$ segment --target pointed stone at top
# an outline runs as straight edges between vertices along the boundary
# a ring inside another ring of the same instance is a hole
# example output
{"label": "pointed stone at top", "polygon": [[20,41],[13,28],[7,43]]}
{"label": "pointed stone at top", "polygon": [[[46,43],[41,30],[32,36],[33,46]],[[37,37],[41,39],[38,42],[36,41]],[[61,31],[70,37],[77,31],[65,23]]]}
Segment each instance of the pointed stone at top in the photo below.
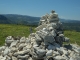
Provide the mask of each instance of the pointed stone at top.
{"label": "pointed stone at top", "polygon": [[55,13],[54,9],[53,11],[52,9],[51,13]]}

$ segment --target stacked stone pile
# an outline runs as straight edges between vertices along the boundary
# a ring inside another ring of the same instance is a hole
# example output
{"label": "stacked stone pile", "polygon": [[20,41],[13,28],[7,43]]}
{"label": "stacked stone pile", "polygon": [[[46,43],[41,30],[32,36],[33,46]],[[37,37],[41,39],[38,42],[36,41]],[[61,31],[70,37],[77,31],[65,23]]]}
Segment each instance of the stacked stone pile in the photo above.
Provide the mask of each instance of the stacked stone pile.
{"label": "stacked stone pile", "polygon": [[[39,26],[35,29],[38,30],[34,33],[31,33],[28,38],[24,37],[18,37],[15,39],[14,37],[10,36],[8,36],[5,40],[5,45],[1,47],[0,48],[0,60],[80,60],[80,47],[78,45],[74,44],[70,44],[69,42],[69,38],[65,37],[63,33],[63,29],[62,24],[59,20],[57,12],[56,14],[55,11],[52,11],[51,14],[47,14],[41,17],[43,18],[40,19]],[[63,42],[67,42],[68,43],[67,45],[63,45]]]}

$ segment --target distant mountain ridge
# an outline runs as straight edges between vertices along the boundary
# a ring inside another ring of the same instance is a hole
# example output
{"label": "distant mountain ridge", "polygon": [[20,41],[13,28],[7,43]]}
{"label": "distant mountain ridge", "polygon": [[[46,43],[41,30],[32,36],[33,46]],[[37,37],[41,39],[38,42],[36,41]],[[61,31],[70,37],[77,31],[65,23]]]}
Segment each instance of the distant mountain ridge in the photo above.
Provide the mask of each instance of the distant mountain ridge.
{"label": "distant mountain ridge", "polygon": [[[38,22],[39,22],[40,18],[41,17],[35,17],[24,15],[11,14],[1,14],[11,21],[10,23],[13,24],[32,24]],[[6,21],[6,20],[5,19],[5,21]]]}
{"label": "distant mountain ridge", "polygon": [[[24,25],[29,24],[34,25],[38,24],[38,23],[40,19],[40,17],[34,17],[26,15],[22,15],[12,14],[0,14],[0,23],[5,24],[5,23],[8,24],[26,24]],[[71,20],[67,19],[69,20],[63,19],[60,18],[60,21],[63,23],[80,23],[80,21],[76,20]]]}
{"label": "distant mountain ridge", "polygon": [[9,24],[9,19],[2,15],[0,15],[0,23],[3,24]]}

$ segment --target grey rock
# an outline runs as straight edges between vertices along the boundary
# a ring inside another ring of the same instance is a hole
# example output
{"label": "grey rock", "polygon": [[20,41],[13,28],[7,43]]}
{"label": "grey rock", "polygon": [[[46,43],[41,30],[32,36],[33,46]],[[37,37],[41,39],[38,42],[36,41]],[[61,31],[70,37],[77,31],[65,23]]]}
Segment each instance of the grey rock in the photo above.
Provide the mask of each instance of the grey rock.
{"label": "grey rock", "polygon": [[19,50],[24,49],[22,48],[26,46],[26,44],[22,43],[21,43],[18,47]]}
{"label": "grey rock", "polygon": [[1,51],[3,50],[7,47],[4,46],[0,47],[0,51]]}
{"label": "grey rock", "polygon": [[11,36],[9,36],[5,39],[8,40],[12,40],[14,38]]}
{"label": "grey rock", "polygon": [[23,51],[19,51],[14,53],[14,56],[23,55],[30,52],[29,50],[25,50]]}
{"label": "grey rock", "polygon": [[36,33],[35,38],[36,36],[36,42],[41,42],[42,40]]}
{"label": "grey rock", "polygon": [[53,44],[55,40],[53,36],[50,34],[48,36],[47,34],[44,38],[44,42],[46,46],[47,45],[50,43]]}
{"label": "grey rock", "polygon": [[20,40],[15,40],[11,43],[10,47],[16,47],[16,46],[19,41]]}
{"label": "grey rock", "polygon": [[62,56],[63,52],[62,49],[57,48],[57,50]]}
{"label": "grey rock", "polygon": [[44,56],[46,54],[46,50],[40,49],[39,50],[38,49],[36,53],[40,56]]}
{"label": "grey rock", "polygon": [[49,50],[55,50],[57,48],[53,45],[49,44],[48,47]]}
{"label": "grey rock", "polygon": [[8,44],[11,44],[14,40],[6,40],[4,41]]}
{"label": "grey rock", "polygon": [[25,56],[18,55],[17,58],[20,59],[28,59],[29,57],[29,55],[23,55]]}
{"label": "grey rock", "polygon": [[11,50],[11,52],[17,52],[18,50],[18,48],[13,47],[9,50]]}
{"label": "grey rock", "polygon": [[54,45],[56,48],[60,48],[60,45],[58,43],[54,43]]}
{"label": "grey rock", "polygon": [[23,36],[20,40],[20,43],[25,43],[26,42],[26,38],[24,37]]}
{"label": "grey rock", "polygon": [[48,56],[52,56],[53,55],[53,51],[52,50],[48,50],[46,54],[47,58]]}
{"label": "grey rock", "polygon": [[6,60],[6,55],[5,57],[1,56],[0,55],[0,60]]}
{"label": "grey rock", "polygon": [[53,58],[56,60],[67,60],[63,57],[61,56],[57,56]]}
{"label": "grey rock", "polygon": [[33,60],[30,56],[28,59],[29,60]]}
{"label": "grey rock", "polygon": [[48,25],[44,24],[39,26],[35,29],[38,31],[42,29]]}
{"label": "grey rock", "polygon": [[18,60],[17,57],[12,56],[12,60]]}
{"label": "grey rock", "polygon": [[11,50],[7,47],[6,47],[3,53],[3,55],[7,55],[10,51]]}
{"label": "grey rock", "polygon": [[65,42],[69,42],[70,39],[66,37],[65,38]]}
{"label": "grey rock", "polygon": [[57,51],[53,51],[53,56],[60,56],[60,53]]}

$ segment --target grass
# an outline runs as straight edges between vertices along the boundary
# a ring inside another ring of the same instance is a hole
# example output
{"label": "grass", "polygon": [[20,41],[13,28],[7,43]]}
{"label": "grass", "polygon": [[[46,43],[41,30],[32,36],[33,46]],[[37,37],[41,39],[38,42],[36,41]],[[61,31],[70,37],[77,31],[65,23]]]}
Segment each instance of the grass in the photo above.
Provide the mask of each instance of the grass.
{"label": "grass", "polygon": [[80,45],[80,32],[72,31],[64,31],[64,35],[69,38],[70,38],[70,43],[78,43],[76,44]]}
{"label": "grass", "polygon": [[[23,36],[27,37],[30,33],[30,28],[31,26],[18,25],[6,24],[0,24],[0,45],[3,45],[5,42],[6,37],[9,36]],[[33,30],[34,32],[34,28],[33,26]]]}
{"label": "grass", "polygon": [[[5,24],[0,24],[0,45],[3,45],[5,42],[6,37],[9,36],[23,36],[28,37],[28,36],[30,33],[30,27],[32,26],[19,25]],[[76,43],[75,42],[79,45],[80,45],[80,32],[72,31],[64,31],[64,35],[69,38],[70,38],[70,42],[72,43]],[[34,28],[36,27],[33,27],[33,33],[35,31]]]}

